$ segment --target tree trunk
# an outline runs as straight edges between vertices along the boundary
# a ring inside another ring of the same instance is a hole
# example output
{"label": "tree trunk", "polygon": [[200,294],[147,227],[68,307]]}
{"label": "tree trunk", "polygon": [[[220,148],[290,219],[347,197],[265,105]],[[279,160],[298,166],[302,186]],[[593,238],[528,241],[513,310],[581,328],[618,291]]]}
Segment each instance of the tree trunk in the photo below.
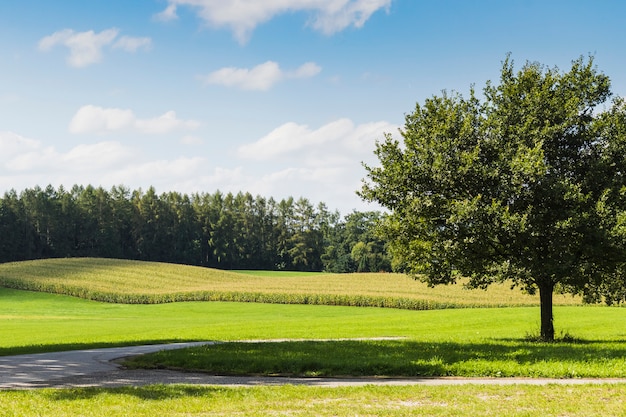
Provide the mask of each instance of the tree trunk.
{"label": "tree trunk", "polygon": [[553,321],[553,285],[550,281],[549,283],[542,283],[539,287],[541,318],[541,325],[540,336],[542,340],[552,342],[555,335]]}

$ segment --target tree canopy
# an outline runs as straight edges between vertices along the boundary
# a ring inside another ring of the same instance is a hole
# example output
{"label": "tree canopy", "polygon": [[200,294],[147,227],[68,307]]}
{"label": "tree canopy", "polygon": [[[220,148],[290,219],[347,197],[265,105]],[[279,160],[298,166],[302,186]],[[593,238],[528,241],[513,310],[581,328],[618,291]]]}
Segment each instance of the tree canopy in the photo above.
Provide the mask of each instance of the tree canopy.
{"label": "tree canopy", "polygon": [[609,78],[595,68],[592,57],[575,60],[567,73],[535,63],[526,63],[518,72],[508,56],[503,63],[498,85],[488,81],[480,97],[472,87],[468,98],[456,93],[447,93],[427,99],[406,117],[401,143],[388,134],[375,148],[381,166],[366,166],[367,177],[359,194],[366,200],[376,202],[391,211],[381,226],[381,233],[389,242],[395,263],[433,285],[454,282],[458,276],[468,277],[471,287],[485,287],[495,281],[508,280],[532,293],[539,291],[541,303],[541,337],[545,340],[554,340],[552,297],[555,290],[584,294],[588,300],[620,301],[624,293],[624,262],[626,258],[626,106],[621,98],[612,98]]}
{"label": "tree canopy", "polygon": [[[348,272],[388,270],[386,245],[373,235],[374,221],[380,214],[354,212],[341,219],[339,213],[329,211],[324,203],[314,205],[306,198],[286,198],[279,201],[245,193],[196,193],[189,195],[172,191],[158,194],[152,186],[145,191],[116,186],[107,191],[101,187],[75,185],[70,189],[38,186],[21,192],[9,191],[0,198],[0,262],[53,257],[108,257],[179,263],[227,269],[250,269]],[[356,244],[367,248],[356,261],[349,256]]]}

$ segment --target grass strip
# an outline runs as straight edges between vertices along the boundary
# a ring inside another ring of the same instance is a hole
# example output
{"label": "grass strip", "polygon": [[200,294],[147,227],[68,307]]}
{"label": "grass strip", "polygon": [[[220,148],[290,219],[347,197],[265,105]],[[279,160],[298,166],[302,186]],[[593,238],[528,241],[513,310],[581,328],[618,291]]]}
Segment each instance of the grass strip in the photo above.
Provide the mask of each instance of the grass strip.
{"label": "grass strip", "polygon": [[278,415],[301,416],[437,416],[499,416],[503,417],[554,416],[584,417],[593,416],[626,416],[626,385],[542,386],[439,386],[435,387],[413,386],[382,387],[376,386],[331,388],[293,386],[240,388],[188,386],[180,385],[109,389],[86,388],[61,390],[11,391],[0,392],[0,415],[8,417],[29,416],[59,417],[72,416],[171,416],[257,416]]}
{"label": "grass strip", "polygon": [[135,357],[125,362],[126,366],[132,368],[164,368],[181,370],[200,371],[218,375],[246,375],[324,377],[351,376],[421,377],[444,376],[474,377],[621,378],[626,378],[626,341],[581,341],[574,343],[539,343],[520,340],[488,340],[476,342],[421,341],[411,340],[341,341],[296,341],[261,343],[232,342],[173,351],[166,351]]}

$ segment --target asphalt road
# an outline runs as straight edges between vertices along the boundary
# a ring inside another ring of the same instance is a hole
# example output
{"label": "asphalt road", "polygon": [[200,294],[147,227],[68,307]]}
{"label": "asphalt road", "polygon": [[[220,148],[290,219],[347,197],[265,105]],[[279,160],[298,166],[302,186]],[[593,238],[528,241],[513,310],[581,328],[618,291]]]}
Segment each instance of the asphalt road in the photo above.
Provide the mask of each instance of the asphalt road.
{"label": "asphalt road", "polygon": [[208,344],[212,342],[170,344],[99,349],[0,357],[0,389],[68,388],[73,387],[110,387],[137,386],[157,384],[186,384],[236,386],[281,385],[339,386],[388,385],[450,385],[473,384],[497,385],[524,384],[540,385],[555,384],[572,384],[626,383],[626,379],[550,379],[528,378],[326,378],[254,377],[217,376],[200,373],[192,373],[164,370],[124,370],[115,360],[121,358],[163,350]]}

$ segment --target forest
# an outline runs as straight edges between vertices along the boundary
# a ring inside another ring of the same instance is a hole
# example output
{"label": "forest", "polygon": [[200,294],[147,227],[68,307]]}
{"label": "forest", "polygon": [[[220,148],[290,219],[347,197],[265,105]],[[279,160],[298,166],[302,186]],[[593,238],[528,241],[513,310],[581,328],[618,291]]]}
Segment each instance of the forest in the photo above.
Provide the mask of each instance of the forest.
{"label": "forest", "polygon": [[109,190],[99,187],[74,185],[70,190],[49,185],[45,188],[36,187],[18,192],[11,190],[0,197],[0,262],[59,257],[102,257],[167,262],[226,269],[248,269],[346,272],[391,271],[391,262],[386,250],[386,243],[375,235],[374,228],[384,214],[376,211],[364,212],[354,211],[342,218],[338,211],[330,211],[324,203],[313,204],[306,198],[276,200],[246,193],[195,193],[190,195],[173,192],[158,194],[154,188],[131,190],[124,186],[114,186]]}

